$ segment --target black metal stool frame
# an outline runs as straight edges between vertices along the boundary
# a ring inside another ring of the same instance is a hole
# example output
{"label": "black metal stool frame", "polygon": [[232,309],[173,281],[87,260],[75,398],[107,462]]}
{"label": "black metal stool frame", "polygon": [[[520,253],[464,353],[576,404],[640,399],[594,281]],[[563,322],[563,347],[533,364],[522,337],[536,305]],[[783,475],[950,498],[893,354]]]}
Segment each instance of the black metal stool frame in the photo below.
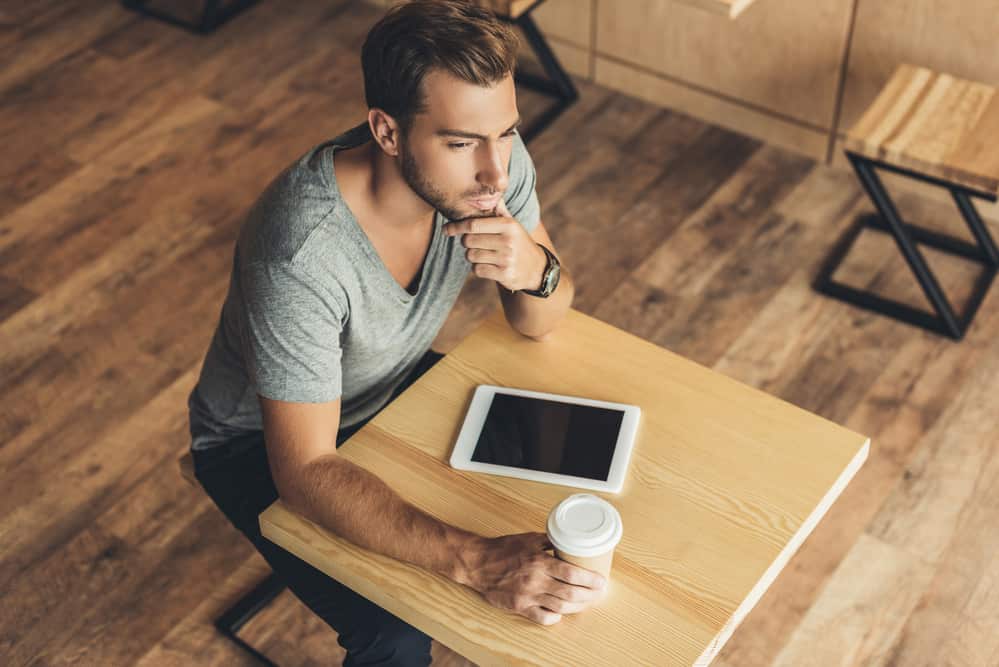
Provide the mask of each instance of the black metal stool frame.
{"label": "black metal stool frame", "polygon": [[501,16],[505,21],[519,27],[548,78],[538,77],[519,70],[515,73],[515,82],[525,87],[553,98],[556,102],[530,125],[520,131],[523,141],[528,142],[546,128],[578,99],[579,94],[570,76],[562,66],[534,21],[530,14],[545,1],[537,0],[518,17],[514,18]]}
{"label": "black metal stool frame", "polygon": [[236,602],[232,607],[224,612],[214,623],[217,630],[267,667],[277,667],[276,664],[244,640],[237,635],[238,631],[277,596],[286,589],[286,585],[278,579],[273,572],[260,583]]}
{"label": "black metal stool frame", "polygon": [[206,34],[213,31],[222,24],[241,12],[256,4],[260,0],[234,0],[222,7],[219,0],[205,0],[201,14],[197,22],[186,21],[163,11],[147,7],[148,0],[122,0],[122,5],[127,8],[143,15],[149,16],[200,34]]}
{"label": "black metal stool frame", "polygon": [[[842,237],[828,257],[814,283],[817,291],[852,304],[959,340],[963,338],[999,270],[999,250],[970,198],[976,197],[995,202],[997,195],[980,191],[846,151],[847,156],[878,213],[863,217]],[[935,311],[935,315],[899,302],[834,281],[832,277],[864,228],[891,234]],[[902,221],[875,168],[893,172],[949,190],[960,212],[976,241],[972,244],[954,237],[915,226]],[[977,262],[983,266],[963,313],[958,317],[919,249],[918,243]]]}

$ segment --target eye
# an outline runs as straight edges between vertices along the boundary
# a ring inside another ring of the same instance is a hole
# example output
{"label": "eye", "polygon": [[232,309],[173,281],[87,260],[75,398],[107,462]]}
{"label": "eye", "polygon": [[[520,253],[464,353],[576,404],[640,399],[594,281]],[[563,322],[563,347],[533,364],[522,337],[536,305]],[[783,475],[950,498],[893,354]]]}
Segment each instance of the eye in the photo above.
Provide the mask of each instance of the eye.
{"label": "eye", "polygon": [[453,142],[448,144],[448,147],[455,150],[465,149],[473,144],[470,142]]}

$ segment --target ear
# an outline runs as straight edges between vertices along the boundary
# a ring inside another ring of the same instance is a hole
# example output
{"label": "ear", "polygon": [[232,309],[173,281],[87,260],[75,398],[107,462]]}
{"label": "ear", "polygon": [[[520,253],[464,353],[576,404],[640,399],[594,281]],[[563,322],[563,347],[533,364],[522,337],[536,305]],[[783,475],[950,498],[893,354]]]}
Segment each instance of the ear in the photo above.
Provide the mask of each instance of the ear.
{"label": "ear", "polygon": [[368,113],[368,121],[373,139],[387,155],[394,157],[399,155],[401,138],[399,126],[396,120],[381,109],[371,108]]}

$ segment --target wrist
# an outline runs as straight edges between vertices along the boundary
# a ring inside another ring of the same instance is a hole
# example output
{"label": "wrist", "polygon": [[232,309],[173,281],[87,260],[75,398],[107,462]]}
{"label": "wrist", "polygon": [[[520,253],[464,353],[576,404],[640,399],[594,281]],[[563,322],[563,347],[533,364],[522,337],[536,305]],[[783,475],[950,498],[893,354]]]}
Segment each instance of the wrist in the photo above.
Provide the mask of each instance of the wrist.
{"label": "wrist", "polygon": [[534,248],[537,259],[535,266],[537,267],[532,273],[526,289],[537,291],[541,289],[543,284],[546,271],[548,267],[548,256],[539,244],[535,243]]}
{"label": "wrist", "polygon": [[469,532],[459,543],[452,560],[453,566],[448,575],[455,582],[469,587],[478,591],[478,574],[481,569],[480,564],[486,549],[487,539]]}

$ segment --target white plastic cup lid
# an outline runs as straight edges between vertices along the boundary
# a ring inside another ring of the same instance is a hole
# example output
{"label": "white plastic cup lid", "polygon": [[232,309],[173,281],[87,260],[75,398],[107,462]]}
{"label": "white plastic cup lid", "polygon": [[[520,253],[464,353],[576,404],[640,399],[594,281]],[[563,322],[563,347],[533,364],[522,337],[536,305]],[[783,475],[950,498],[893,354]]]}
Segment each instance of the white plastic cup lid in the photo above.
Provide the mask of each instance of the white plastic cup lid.
{"label": "white plastic cup lid", "polygon": [[561,552],[578,557],[592,557],[601,555],[616,547],[623,534],[623,525],[620,515],[615,507],[608,502],[592,494],[579,493],[568,497],[558,504],[549,515],[547,523],[547,531],[548,537],[554,547]]}

